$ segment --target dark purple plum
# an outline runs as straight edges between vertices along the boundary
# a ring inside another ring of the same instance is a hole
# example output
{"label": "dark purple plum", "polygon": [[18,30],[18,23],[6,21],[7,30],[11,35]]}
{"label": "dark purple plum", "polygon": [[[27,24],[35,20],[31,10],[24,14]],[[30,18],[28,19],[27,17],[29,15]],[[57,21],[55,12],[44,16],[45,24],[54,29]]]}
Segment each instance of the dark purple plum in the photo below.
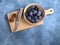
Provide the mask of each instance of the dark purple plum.
{"label": "dark purple plum", "polygon": [[32,20],[32,19],[29,15],[28,18],[27,16],[28,20]]}
{"label": "dark purple plum", "polygon": [[38,17],[39,16],[35,16],[34,19],[37,19]]}
{"label": "dark purple plum", "polygon": [[30,21],[33,23],[35,23],[35,20],[33,19]]}
{"label": "dark purple plum", "polygon": [[41,11],[38,11],[37,16],[41,16]]}
{"label": "dark purple plum", "polygon": [[33,14],[37,14],[37,10],[34,10]]}
{"label": "dark purple plum", "polygon": [[37,16],[38,19],[41,19],[41,16]]}
{"label": "dark purple plum", "polygon": [[33,13],[32,11],[28,13],[30,14],[28,15],[31,15],[32,17]]}
{"label": "dark purple plum", "polygon": [[38,22],[39,20],[40,19],[35,19],[35,22]]}

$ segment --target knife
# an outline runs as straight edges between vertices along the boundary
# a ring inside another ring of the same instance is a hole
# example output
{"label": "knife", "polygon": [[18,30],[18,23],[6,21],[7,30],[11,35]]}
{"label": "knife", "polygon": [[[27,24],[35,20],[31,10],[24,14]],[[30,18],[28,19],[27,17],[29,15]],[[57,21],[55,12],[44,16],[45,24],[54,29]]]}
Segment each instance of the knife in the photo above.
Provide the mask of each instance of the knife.
{"label": "knife", "polygon": [[14,32],[15,32],[19,24],[20,20],[22,16],[23,8],[20,8],[19,14],[17,16],[15,23]]}

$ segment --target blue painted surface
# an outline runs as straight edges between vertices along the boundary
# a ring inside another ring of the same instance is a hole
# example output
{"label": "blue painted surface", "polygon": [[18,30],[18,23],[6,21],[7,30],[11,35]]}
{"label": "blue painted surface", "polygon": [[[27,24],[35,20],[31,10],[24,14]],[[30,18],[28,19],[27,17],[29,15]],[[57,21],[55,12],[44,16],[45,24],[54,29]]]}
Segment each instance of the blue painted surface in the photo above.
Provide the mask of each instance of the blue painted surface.
{"label": "blue painted surface", "polygon": [[[0,0],[0,45],[60,45],[60,0]],[[10,30],[6,16],[6,14],[13,11],[18,9],[22,7],[24,7],[28,4],[30,3],[36,3],[41,4],[44,8],[45,9],[53,8],[55,12],[54,13],[50,15],[45,17],[44,22],[42,25],[38,26],[28,29],[27,29],[23,31],[16,32],[14,33],[10,32]]]}

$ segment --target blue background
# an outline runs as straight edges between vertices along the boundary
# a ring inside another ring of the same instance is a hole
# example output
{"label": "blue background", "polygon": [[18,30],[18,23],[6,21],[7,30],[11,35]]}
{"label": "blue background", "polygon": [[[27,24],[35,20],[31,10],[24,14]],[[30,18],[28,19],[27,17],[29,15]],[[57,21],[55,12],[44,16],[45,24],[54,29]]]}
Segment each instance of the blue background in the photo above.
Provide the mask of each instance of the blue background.
{"label": "blue background", "polygon": [[[60,0],[0,0],[0,45],[60,45]],[[7,19],[6,14],[10,12],[14,11],[22,7],[24,7],[28,4],[30,3],[36,3],[41,4],[44,8],[45,9],[53,8],[54,9],[54,13],[45,17],[44,19],[44,23],[41,25],[28,29],[27,29],[23,31],[16,32],[12,33],[10,30]]]}

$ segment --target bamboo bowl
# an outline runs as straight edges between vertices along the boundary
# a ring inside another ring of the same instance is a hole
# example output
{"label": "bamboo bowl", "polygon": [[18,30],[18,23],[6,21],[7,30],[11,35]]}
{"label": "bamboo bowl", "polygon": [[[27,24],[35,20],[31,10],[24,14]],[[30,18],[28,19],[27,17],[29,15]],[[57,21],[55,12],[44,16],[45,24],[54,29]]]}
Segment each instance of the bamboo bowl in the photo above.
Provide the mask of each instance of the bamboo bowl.
{"label": "bamboo bowl", "polygon": [[44,13],[43,14],[41,18],[37,23],[40,23],[40,21],[44,19],[45,13],[45,12],[42,6],[38,4],[34,3],[27,5],[24,9],[23,15],[26,22],[30,24],[37,24],[35,23],[30,22],[27,18],[26,15],[27,14],[25,14],[29,7],[33,6],[37,6],[35,7],[39,8],[40,11]]}

